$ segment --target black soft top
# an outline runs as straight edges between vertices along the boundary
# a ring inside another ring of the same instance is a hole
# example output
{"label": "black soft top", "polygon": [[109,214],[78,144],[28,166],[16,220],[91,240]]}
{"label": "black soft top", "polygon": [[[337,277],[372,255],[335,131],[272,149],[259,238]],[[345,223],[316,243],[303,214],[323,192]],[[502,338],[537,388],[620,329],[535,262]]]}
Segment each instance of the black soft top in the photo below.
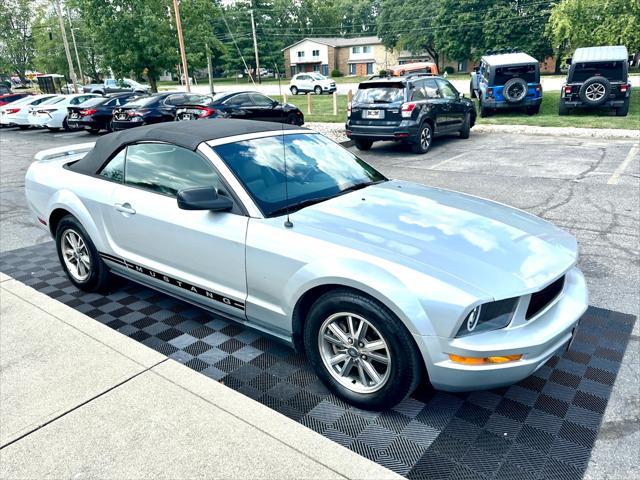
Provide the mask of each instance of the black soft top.
{"label": "black soft top", "polygon": [[93,149],[88,152],[85,157],[69,166],[69,169],[80,173],[95,174],[99,172],[103,165],[125,146],[131,144],[150,141],[170,143],[190,150],[195,151],[201,143],[237,135],[250,134],[270,131],[285,130],[298,130],[304,132],[309,130],[298,126],[268,122],[232,119],[205,119],[196,121],[170,122],[133,128],[115,133],[108,134],[98,139]]}

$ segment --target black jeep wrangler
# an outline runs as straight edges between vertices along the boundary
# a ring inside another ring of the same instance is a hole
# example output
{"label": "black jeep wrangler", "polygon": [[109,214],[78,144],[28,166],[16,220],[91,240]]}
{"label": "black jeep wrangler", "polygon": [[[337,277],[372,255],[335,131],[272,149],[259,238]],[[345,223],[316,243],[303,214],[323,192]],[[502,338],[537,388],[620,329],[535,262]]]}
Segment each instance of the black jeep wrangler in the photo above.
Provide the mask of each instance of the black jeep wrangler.
{"label": "black jeep wrangler", "polygon": [[409,143],[414,153],[427,153],[435,136],[447,134],[458,133],[463,138],[469,138],[470,130],[476,122],[476,112],[473,102],[457,91],[448,80],[438,77],[419,73],[402,76],[372,79],[361,83],[348,107],[348,117],[345,127],[347,136],[353,140],[359,150],[368,150],[374,141],[383,140],[390,140]]}
{"label": "black jeep wrangler", "polygon": [[628,53],[625,46],[602,46],[576,49],[573,58],[566,61],[570,65],[566,82],[562,88],[559,109],[559,115],[567,115],[572,108],[614,108],[617,116],[626,116],[629,110],[631,86],[628,80]]}

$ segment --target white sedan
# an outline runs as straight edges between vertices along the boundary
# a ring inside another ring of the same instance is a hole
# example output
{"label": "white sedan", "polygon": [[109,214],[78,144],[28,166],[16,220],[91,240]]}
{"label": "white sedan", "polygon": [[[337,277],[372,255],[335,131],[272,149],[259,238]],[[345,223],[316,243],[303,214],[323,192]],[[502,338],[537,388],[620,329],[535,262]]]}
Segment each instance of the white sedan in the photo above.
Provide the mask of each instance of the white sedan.
{"label": "white sedan", "polygon": [[61,95],[44,102],[36,108],[31,108],[28,116],[30,125],[36,127],[45,127],[51,130],[57,130],[63,127],[66,131],[71,129],[67,122],[67,107],[72,106],[79,105],[89,99],[100,96],[96,94],[85,93],[83,94]]}
{"label": "white sedan", "polygon": [[46,101],[56,97],[56,95],[50,94],[43,94],[41,95],[34,95],[26,97],[7,105],[0,107],[0,125],[5,126],[17,126],[22,129],[29,128],[30,124],[28,115],[30,107],[34,107],[40,105]]}

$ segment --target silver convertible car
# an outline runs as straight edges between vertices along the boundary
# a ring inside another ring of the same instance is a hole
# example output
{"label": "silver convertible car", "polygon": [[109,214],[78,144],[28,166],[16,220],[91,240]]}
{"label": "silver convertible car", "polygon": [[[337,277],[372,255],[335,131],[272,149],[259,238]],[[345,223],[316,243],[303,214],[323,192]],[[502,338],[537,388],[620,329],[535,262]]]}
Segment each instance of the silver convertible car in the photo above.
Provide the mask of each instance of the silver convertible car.
{"label": "silver convertible car", "polygon": [[26,174],[26,197],[39,222],[54,236],[60,261],[72,284],[87,292],[105,288],[111,273],[126,277],[268,333],[305,352],[320,378],[338,395],[361,408],[380,409],[401,401],[422,381],[444,390],[455,391],[491,388],[516,382],[532,374],[556,353],[567,348],[588,300],[584,277],[576,266],[578,251],[575,238],[543,220],[519,210],[473,196],[402,181],[391,180],[342,147],[319,134],[300,127],[242,120],[215,119],[143,127],[101,137],[98,142],[40,152]]}

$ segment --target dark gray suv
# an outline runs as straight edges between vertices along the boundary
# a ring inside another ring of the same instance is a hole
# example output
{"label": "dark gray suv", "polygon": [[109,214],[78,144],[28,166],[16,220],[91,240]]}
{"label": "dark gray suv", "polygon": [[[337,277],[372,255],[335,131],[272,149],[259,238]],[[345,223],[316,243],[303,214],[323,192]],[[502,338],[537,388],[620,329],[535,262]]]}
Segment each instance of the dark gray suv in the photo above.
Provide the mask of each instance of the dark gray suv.
{"label": "dark gray suv", "polygon": [[410,74],[402,77],[378,78],[362,82],[349,105],[346,126],[346,135],[353,140],[359,150],[368,150],[374,141],[391,140],[410,144],[414,153],[427,153],[435,136],[458,133],[463,138],[468,138],[476,119],[476,112],[473,102],[459,93],[451,83],[443,78],[421,74]]}
{"label": "dark gray suv", "polygon": [[614,108],[617,116],[627,116],[629,108],[631,91],[631,86],[628,80],[628,53],[625,46],[602,46],[600,47],[577,48],[572,58],[567,61],[570,65],[566,82],[562,88],[559,109],[559,115],[566,115],[570,113],[570,109],[581,108]]}

